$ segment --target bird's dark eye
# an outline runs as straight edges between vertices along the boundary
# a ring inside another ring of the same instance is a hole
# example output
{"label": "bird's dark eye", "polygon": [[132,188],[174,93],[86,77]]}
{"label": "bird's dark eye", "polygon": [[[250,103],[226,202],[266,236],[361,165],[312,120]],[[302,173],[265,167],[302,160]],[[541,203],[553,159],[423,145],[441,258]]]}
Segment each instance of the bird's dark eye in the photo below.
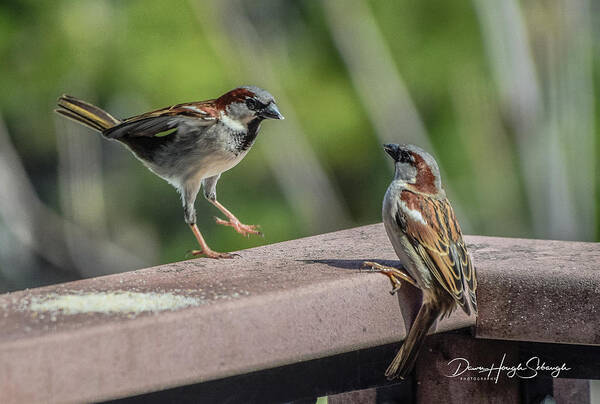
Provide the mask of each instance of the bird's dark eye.
{"label": "bird's dark eye", "polygon": [[259,104],[258,103],[255,99],[251,98],[247,98],[246,100],[246,104],[249,109],[254,111],[255,110],[257,109]]}

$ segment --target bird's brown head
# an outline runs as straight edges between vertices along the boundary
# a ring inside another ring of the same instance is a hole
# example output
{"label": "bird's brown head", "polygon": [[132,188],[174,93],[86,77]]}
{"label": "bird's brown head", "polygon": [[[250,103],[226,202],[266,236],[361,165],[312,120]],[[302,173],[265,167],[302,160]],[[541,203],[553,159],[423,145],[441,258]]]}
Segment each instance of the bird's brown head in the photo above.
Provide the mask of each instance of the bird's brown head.
{"label": "bird's brown head", "polygon": [[245,124],[254,119],[285,119],[279,111],[273,96],[265,90],[252,86],[246,86],[237,88],[226,93],[214,101],[216,108],[226,114],[229,118],[239,122]]}
{"label": "bird's brown head", "polygon": [[412,145],[384,144],[384,150],[394,159],[395,165],[395,179],[405,182],[417,191],[427,193],[435,194],[442,191],[441,179],[439,169],[437,163],[433,157],[422,149],[416,146]]}

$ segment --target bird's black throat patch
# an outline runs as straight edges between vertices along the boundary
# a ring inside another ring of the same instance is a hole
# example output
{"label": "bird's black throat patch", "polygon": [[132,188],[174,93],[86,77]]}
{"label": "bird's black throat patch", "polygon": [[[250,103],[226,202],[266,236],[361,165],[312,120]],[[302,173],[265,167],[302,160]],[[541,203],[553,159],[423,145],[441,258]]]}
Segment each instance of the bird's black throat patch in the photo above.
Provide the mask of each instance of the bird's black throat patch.
{"label": "bird's black throat patch", "polygon": [[262,123],[263,118],[257,117],[248,123],[248,128],[247,132],[241,132],[233,133],[232,135],[234,146],[234,152],[237,154],[241,153],[249,149],[253,144],[258,134],[261,121]]}

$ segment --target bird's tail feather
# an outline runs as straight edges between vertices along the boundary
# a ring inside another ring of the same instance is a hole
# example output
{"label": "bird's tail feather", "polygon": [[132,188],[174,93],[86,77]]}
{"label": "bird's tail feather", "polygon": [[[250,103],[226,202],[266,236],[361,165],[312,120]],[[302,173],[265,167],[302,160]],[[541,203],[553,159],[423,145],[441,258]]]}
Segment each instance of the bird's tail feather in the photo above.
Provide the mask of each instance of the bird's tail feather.
{"label": "bird's tail feather", "polygon": [[120,121],[109,114],[105,111],[93,105],[68,95],[63,95],[58,100],[58,108],[54,111],[75,121],[83,124],[95,130],[102,132],[112,127],[121,123]]}
{"label": "bird's tail feather", "polygon": [[415,363],[418,353],[424,342],[427,334],[432,325],[436,320],[438,313],[436,309],[430,304],[425,303],[421,307],[413,324],[402,346],[394,359],[385,372],[386,377],[391,380],[397,377],[404,379],[410,373]]}

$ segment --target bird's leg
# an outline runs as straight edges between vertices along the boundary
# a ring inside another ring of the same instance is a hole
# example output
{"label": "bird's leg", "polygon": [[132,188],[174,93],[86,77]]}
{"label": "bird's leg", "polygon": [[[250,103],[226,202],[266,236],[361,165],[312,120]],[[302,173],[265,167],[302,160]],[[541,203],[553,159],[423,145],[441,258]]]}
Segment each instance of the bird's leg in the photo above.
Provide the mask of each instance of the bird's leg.
{"label": "bird's leg", "polygon": [[245,236],[249,236],[250,234],[261,235],[263,234],[258,230],[258,226],[254,225],[247,225],[242,223],[227,209],[220,203],[216,200],[210,202],[221,211],[229,220],[227,221],[219,218],[215,218],[217,224],[233,227],[237,232]]}
{"label": "bird's leg", "polygon": [[254,225],[247,225],[240,222],[230,211],[217,201],[216,192],[216,185],[221,174],[215,176],[203,179],[202,184],[204,191],[205,198],[222,212],[226,216],[228,220],[224,220],[219,218],[215,218],[217,224],[233,227],[237,232],[248,237],[250,234],[263,235],[258,229],[258,226]]}
{"label": "bird's leg", "polygon": [[190,255],[195,256],[203,256],[216,259],[223,258],[233,258],[235,254],[215,252],[208,246],[198,228],[196,224],[196,213],[194,205],[197,194],[199,190],[200,183],[189,183],[183,188],[182,197],[184,212],[184,218],[194,235],[200,247],[200,250],[193,250],[189,252]]}
{"label": "bird's leg", "polygon": [[375,271],[383,274],[387,276],[390,280],[392,284],[393,288],[390,293],[393,295],[400,289],[401,285],[401,279],[409,283],[418,288],[420,287],[417,284],[412,278],[411,276],[407,274],[402,270],[393,267],[387,266],[382,265],[374,262],[366,261],[362,265],[361,269],[371,271]]}
{"label": "bird's leg", "polygon": [[211,249],[210,248],[205,241],[196,224],[194,223],[189,225],[200,246],[201,250],[193,250],[189,253],[194,256],[204,256],[208,258],[218,259],[223,258],[233,258],[238,254],[224,253],[216,252]]}

